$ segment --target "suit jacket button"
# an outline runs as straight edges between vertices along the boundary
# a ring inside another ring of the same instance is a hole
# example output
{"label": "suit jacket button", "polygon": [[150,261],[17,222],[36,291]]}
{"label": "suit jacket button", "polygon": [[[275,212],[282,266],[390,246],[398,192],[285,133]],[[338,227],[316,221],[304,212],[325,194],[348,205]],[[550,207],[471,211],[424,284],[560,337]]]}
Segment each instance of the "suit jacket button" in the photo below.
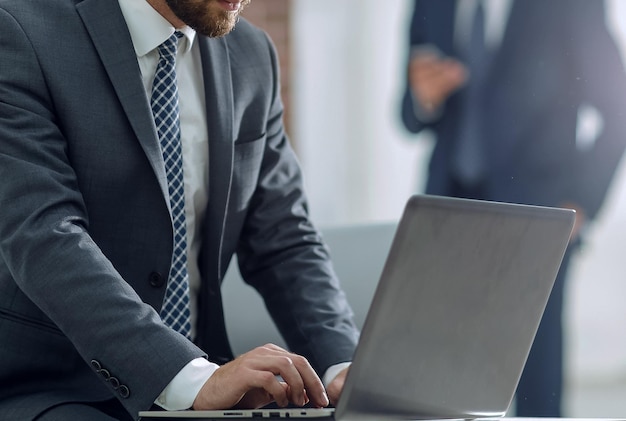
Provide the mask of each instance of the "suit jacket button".
{"label": "suit jacket button", "polygon": [[111,385],[113,388],[113,389],[117,390],[120,386],[119,380],[115,377],[110,377],[108,380]]}
{"label": "suit jacket button", "polygon": [[109,371],[105,369],[100,369],[102,370],[99,370],[100,375],[102,375],[105,380],[109,380],[110,376],[110,375]]}
{"label": "suit jacket button", "polygon": [[93,359],[90,363],[95,370],[99,372],[101,369],[101,365],[97,360]]}
{"label": "suit jacket button", "polygon": [[149,276],[149,282],[151,286],[155,288],[159,288],[163,286],[165,284],[165,280],[163,276],[160,273],[156,272],[151,272]]}
{"label": "suit jacket button", "polygon": [[118,389],[117,388],[118,393],[121,397],[125,399],[129,397],[130,396],[130,392],[127,386],[123,385],[120,385]]}

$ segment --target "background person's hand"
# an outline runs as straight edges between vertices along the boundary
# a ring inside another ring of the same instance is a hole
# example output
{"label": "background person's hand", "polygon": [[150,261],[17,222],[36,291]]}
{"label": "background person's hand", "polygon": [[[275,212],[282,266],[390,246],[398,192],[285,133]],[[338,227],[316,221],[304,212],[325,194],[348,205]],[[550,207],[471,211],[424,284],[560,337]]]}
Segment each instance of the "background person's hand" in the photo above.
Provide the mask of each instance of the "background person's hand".
{"label": "background person's hand", "polygon": [[[267,344],[246,353],[217,369],[204,385],[198,394],[193,404],[193,410],[227,409],[235,407],[252,409],[261,407],[273,402],[282,408],[290,404],[302,406],[310,402],[315,407],[326,407],[329,402],[323,384],[308,362],[304,357],[291,353],[284,349],[272,344]],[[275,376],[282,376],[282,381]]]}
{"label": "background person's hand", "polygon": [[468,72],[465,66],[458,60],[448,57],[442,56],[439,52],[429,48],[418,48],[417,47],[412,54],[408,70],[408,75],[409,83],[414,97],[419,103],[423,111],[429,113],[433,113],[442,106],[449,96],[465,84],[468,77]]}

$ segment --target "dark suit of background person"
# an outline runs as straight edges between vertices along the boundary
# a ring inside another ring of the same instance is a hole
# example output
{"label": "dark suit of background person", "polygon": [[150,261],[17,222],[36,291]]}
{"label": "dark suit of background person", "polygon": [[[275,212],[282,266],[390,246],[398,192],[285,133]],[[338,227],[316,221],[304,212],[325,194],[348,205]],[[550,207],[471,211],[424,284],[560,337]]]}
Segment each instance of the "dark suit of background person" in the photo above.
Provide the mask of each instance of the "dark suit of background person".
{"label": "dark suit of background person", "polygon": [[219,286],[233,253],[237,253],[244,278],[261,292],[290,349],[307,357],[319,374],[338,362],[351,360],[357,338],[350,311],[330,263],[327,250],[308,217],[300,170],[283,128],[276,56],[268,38],[242,18],[233,32],[222,38],[199,37],[206,97],[209,138],[209,197],[200,262],[202,276],[195,344],[165,326],[159,318],[172,251],[172,231],[167,198],[167,182],[149,103],[141,80],[135,52],[117,0],[0,0],[0,247],[0,418],[26,420],[59,403],[118,399],[131,417],[148,408],[181,367],[193,359],[207,355],[209,360],[221,364],[233,358],[225,330]]}
{"label": "dark suit of background person", "polygon": [[[468,105],[483,125],[484,173],[476,184],[467,183],[455,175],[452,160],[464,129],[465,101],[472,83],[479,78],[466,68],[460,72],[458,67],[453,70],[457,79],[467,78],[464,86],[455,91],[435,112],[424,119],[424,112],[408,84],[402,101],[402,120],[409,131],[416,133],[424,129],[433,129],[436,139],[428,170],[426,193],[550,206],[575,206],[588,222],[598,213],[623,151],[626,137],[626,77],[615,45],[605,27],[603,2],[584,0],[524,0],[513,2],[500,46],[489,53],[481,101]],[[518,388],[516,404],[518,416],[559,416],[562,384],[562,339],[561,318],[564,282],[569,258],[569,252],[564,261]],[[410,28],[411,55],[419,47],[436,48],[442,56],[467,61],[454,37],[457,0],[416,0]],[[576,141],[577,113],[581,104],[593,105],[601,114],[604,122],[603,131],[592,146],[578,147]],[[574,238],[569,251],[575,248],[578,241]]]}

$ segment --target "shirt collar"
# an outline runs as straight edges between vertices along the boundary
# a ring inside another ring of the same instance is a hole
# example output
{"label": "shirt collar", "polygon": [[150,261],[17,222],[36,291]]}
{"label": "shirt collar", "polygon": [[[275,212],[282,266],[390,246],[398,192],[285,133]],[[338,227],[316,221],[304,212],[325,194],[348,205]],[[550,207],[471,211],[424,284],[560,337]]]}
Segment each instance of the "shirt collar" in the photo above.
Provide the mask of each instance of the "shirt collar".
{"label": "shirt collar", "polygon": [[[135,51],[137,56],[141,57],[145,55],[156,48],[174,33],[176,29],[145,0],[118,0],[123,15],[129,30]],[[184,34],[185,42],[181,42],[179,47],[182,52],[186,52],[190,50],[193,44],[196,33],[192,28],[185,26],[177,30]]]}

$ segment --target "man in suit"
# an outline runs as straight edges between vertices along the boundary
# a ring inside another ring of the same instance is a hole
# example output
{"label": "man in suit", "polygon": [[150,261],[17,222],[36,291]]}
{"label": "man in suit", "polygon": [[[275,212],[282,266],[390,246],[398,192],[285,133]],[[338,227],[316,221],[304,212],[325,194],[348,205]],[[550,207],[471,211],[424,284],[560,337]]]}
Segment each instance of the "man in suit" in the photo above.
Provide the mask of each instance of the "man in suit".
{"label": "man in suit", "polygon": [[[518,416],[560,416],[562,385],[562,336],[561,319],[564,283],[570,256],[579,243],[581,228],[597,215],[623,151],[625,143],[626,78],[616,47],[605,26],[604,2],[583,0],[416,0],[411,24],[407,84],[402,104],[402,119],[407,129],[416,133],[430,128],[437,137],[429,164],[426,192],[433,194],[539,205],[569,207],[577,210],[576,228],[518,387],[516,404]],[[602,128],[596,137],[585,137],[577,130],[578,116],[584,109],[593,110],[601,116]]]}
{"label": "man in suit", "polygon": [[[284,131],[276,55],[267,36],[238,16],[248,0],[0,0],[0,313],[0,416],[2,420],[132,419],[155,404],[165,409],[257,407],[267,403],[324,406],[337,398],[359,334],[319,233],[309,219],[300,169]],[[220,284],[234,252],[245,280],[260,292],[292,352],[268,343],[233,360],[223,318]],[[183,294],[169,293],[175,278]]]}

